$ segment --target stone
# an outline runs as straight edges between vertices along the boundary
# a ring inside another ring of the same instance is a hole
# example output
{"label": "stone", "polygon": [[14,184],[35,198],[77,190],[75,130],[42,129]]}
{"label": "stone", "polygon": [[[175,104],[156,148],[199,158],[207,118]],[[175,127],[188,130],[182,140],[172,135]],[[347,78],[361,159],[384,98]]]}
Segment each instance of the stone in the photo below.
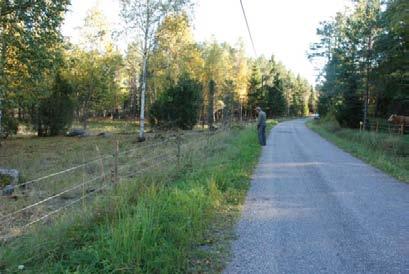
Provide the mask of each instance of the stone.
{"label": "stone", "polygon": [[82,129],[73,129],[69,131],[66,135],[66,136],[71,137],[84,137],[89,136],[89,134],[86,130]]}
{"label": "stone", "polygon": [[10,196],[14,193],[15,187],[16,186],[11,184],[6,186],[5,186],[2,191],[2,196]]}
{"label": "stone", "polygon": [[0,187],[10,184],[17,184],[19,181],[20,177],[20,173],[19,171],[15,169],[11,169],[3,168],[0,167]]}
{"label": "stone", "polygon": [[97,136],[105,138],[109,138],[112,137],[112,134],[107,132],[102,132],[97,135]]}

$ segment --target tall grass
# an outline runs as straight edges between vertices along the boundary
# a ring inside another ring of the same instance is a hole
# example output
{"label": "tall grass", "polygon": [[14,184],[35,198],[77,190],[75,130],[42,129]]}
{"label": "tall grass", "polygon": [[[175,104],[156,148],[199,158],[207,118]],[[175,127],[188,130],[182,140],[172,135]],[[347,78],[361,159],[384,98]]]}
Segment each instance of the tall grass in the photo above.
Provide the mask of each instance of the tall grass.
{"label": "tall grass", "polygon": [[122,184],[108,194],[97,199],[92,206],[82,208],[60,218],[58,222],[49,227],[41,226],[30,234],[0,246],[0,272],[16,272],[18,265],[24,265],[26,273],[179,273],[192,271],[192,256],[201,244],[206,241],[205,234],[219,211],[242,202],[249,184],[249,179],[260,150],[254,129],[244,128],[221,134],[204,150],[197,150],[183,161],[179,169],[169,168],[158,168],[137,181]]}
{"label": "tall grass", "polygon": [[320,121],[312,121],[306,124],[322,136],[331,141],[343,149],[362,159],[376,167],[386,172],[400,180],[405,182],[409,182],[409,135],[401,135],[363,131],[341,128],[337,122],[332,117],[327,117]]}

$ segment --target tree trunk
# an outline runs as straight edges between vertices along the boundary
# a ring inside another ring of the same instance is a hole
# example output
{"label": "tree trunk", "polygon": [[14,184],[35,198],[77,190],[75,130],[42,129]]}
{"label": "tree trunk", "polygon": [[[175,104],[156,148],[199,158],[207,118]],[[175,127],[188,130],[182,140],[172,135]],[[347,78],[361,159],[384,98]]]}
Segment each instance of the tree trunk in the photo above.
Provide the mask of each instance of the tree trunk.
{"label": "tree trunk", "polygon": [[[1,104],[3,99],[5,96],[5,85],[4,68],[6,60],[7,45],[5,40],[2,36],[0,31],[0,36],[2,41],[1,46],[0,65],[0,140],[1,140],[3,132],[2,125],[3,105]],[[6,1],[6,4],[8,4],[8,1]],[[3,26],[0,27],[3,29]]]}
{"label": "tree trunk", "polygon": [[84,102],[83,107],[82,119],[83,129],[86,130],[87,130],[88,122],[89,113],[88,111],[89,105],[88,107],[88,102],[86,102],[88,101]]}
{"label": "tree trunk", "polygon": [[213,129],[214,117],[214,98],[215,94],[216,84],[214,80],[210,80],[209,85],[209,95],[208,114],[208,125],[209,129]]}
{"label": "tree trunk", "polygon": [[369,80],[370,62],[371,58],[372,42],[372,31],[370,28],[370,33],[368,38],[367,49],[366,69],[365,97],[364,108],[364,126],[365,130],[369,130],[369,120],[368,116],[369,106]]}
{"label": "tree trunk", "polygon": [[148,55],[148,46],[149,32],[150,20],[149,7],[148,9],[149,4],[149,0],[147,0],[146,24],[144,36],[143,60],[142,84],[141,96],[140,107],[140,124],[139,141],[141,142],[145,141],[145,136],[144,132],[145,128],[145,99],[147,88],[147,77]]}
{"label": "tree trunk", "polygon": [[140,112],[140,124],[139,141],[144,141],[145,139],[144,131],[145,129],[145,98],[147,87],[147,52],[146,45],[147,41],[145,41],[145,48],[143,56],[143,68],[142,87],[141,91]]}
{"label": "tree trunk", "polygon": [[84,110],[83,119],[83,129],[86,130],[87,130],[88,120],[88,111],[86,110]]}
{"label": "tree trunk", "polygon": [[131,90],[130,107],[130,115],[132,120],[135,120],[136,116],[136,105],[137,95],[136,97],[137,91],[136,76],[132,76],[131,83],[130,92]]}

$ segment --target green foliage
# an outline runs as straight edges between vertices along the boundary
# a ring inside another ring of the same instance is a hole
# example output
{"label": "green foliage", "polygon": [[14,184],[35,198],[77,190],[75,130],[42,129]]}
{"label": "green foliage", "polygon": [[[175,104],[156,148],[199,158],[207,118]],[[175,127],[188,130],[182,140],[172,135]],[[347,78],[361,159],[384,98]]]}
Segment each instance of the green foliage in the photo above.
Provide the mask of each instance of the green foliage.
{"label": "green foliage", "polygon": [[214,108],[215,95],[217,91],[217,85],[215,81],[214,80],[210,80],[208,84],[208,92],[209,90],[208,99],[208,116],[207,114],[208,124],[211,129],[213,126],[214,121],[214,117],[215,107]]}
{"label": "green foliage", "polygon": [[315,103],[314,91],[306,80],[299,76],[295,76],[292,72],[287,70],[281,63],[276,63],[274,56],[269,60],[260,57],[253,66],[252,72],[249,79],[248,90],[248,98],[247,107],[249,112],[252,112],[256,106],[260,106],[267,111],[269,117],[285,115],[301,116],[305,116],[309,114],[309,104],[314,105]]}
{"label": "green foliage", "polygon": [[153,100],[156,99],[159,94],[170,86],[174,85],[182,75],[188,73],[192,79],[199,81],[202,79],[204,60],[198,46],[193,39],[193,30],[187,14],[184,13],[168,15],[160,25],[156,33],[155,43],[155,47],[150,58],[149,73],[149,85],[159,92],[149,93]]}
{"label": "green foliage", "polygon": [[223,99],[224,106],[222,110],[223,118],[223,124],[225,125],[229,123],[232,121],[235,109],[239,108],[238,101],[236,95],[238,95],[234,92],[236,89],[235,82],[231,80],[227,80],[224,84],[223,89],[224,89],[223,94],[224,94],[222,99]]}
{"label": "green foliage", "polygon": [[388,116],[389,114],[396,113],[403,115],[409,115],[409,97],[408,93],[409,73],[409,18],[408,14],[409,6],[409,2],[404,0],[388,0],[385,11],[381,13],[378,24],[382,30],[376,38],[374,44],[374,54],[377,61],[377,65],[372,72],[374,85],[374,96],[376,99],[376,103],[374,111],[374,116]]}
{"label": "green foliage", "polygon": [[315,58],[325,58],[326,64],[323,70],[323,80],[319,87],[320,95],[319,107],[322,114],[337,111],[336,117],[343,126],[352,127],[357,127],[360,121],[364,120],[365,101],[369,103],[368,112],[369,116],[381,117],[385,118],[392,113],[409,114],[409,98],[407,94],[407,84],[409,80],[409,75],[407,70],[409,57],[409,43],[408,36],[409,22],[407,13],[401,12],[408,9],[408,2],[403,0],[395,0],[385,1],[382,5],[379,0],[361,0],[355,2],[351,13],[339,13],[333,21],[323,22],[316,32],[321,38],[320,42],[312,45],[310,57]]}
{"label": "green foliage", "polygon": [[[14,1],[0,1],[0,96],[3,101],[3,112],[11,114],[18,107],[21,118],[26,121],[34,120],[35,111],[33,111],[41,98],[47,97],[53,80],[54,71],[58,69],[62,61],[62,37],[60,31],[64,13],[69,3],[69,0],[45,1],[47,0],[31,1],[18,0]],[[13,119],[9,117],[9,123],[14,123]]]}
{"label": "green foliage", "polygon": [[71,86],[68,81],[64,79],[58,74],[56,77],[54,85],[53,92],[51,96],[42,100],[39,105],[38,116],[36,123],[36,129],[38,133],[38,136],[55,136],[63,133],[70,127],[73,120],[74,110],[74,106],[73,101],[70,96],[71,96],[73,91]]}
{"label": "green foliage", "polygon": [[359,122],[362,121],[362,102],[357,92],[357,80],[353,77],[350,78],[350,80],[345,87],[345,90],[342,96],[343,100],[336,106],[336,110],[335,115],[337,119],[341,126],[352,128],[359,128]]}
{"label": "green foliage", "polygon": [[1,127],[1,133],[0,138],[2,138],[6,139],[8,136],[17,134],[18,128],[18,123],[17,119],[12,116],[7,112],[3,112],[2,114]]}
{"label": "green foliage", "polygon": [[153,104],[150,110],[150,116],[152,123],[162,127],[177,127],[183,129],[192,129],[197,122],[200,108],[202,103],[201,92],[202,94],[202,88],[201,84],[186,75],[183,75],[175,86],[171,87],[161,94],[157,100]]}
{"label": "green foliage", "polygon": [[342,126],[352,128],[358,128],[361,120],[362,122],[362,102],[360,99],[360,97],[354,94],[348,95],[350,94],[345,94],[343,97],[344,100],[340,104],[336,106],[335,111],[336,119]]}
{"label": "green foliage", "polygon": [[284,92],[283,93],[282,87],[281,80],[277,74],[273,87],[267,87],[267,97],[265,109],[268,116],[270,117],[274,117],[285,116],[287,108],[287,104]]}
{"label": "green foliage", "polygon": [[318,102],[317,109],[318,113],[322,116],[325,116],[329,114],[333,109],[332,101],[331,100],[332,98],[324,93],[320,95]]}
{"label": "green foliage", "polygon": [[76,112],[81,117],[76,117],[83,122],[83,127],[87,129],[87,124],[89,117],[92,113],[96,114],[101,113],[105,110],[113,111],[117,106],[116,98],[118,98],[119,84],[116,79],[116,75],[122,63],[122,57],[109,46],[103,54],[96,51],[87,51],[77,48],[75,48],[67,52],[67,67],[63,73],[73,87],[74,91],[74,100]]}
{"label": "green foliage", "polygon": [[255,107],[260,106],[261,106],[263,94],[263,90],[261,88],[261,80],[262,76],[259,69],[256,65],[253,65],[250,76],[248,86],[248,102],[249,112],[254,112]]}

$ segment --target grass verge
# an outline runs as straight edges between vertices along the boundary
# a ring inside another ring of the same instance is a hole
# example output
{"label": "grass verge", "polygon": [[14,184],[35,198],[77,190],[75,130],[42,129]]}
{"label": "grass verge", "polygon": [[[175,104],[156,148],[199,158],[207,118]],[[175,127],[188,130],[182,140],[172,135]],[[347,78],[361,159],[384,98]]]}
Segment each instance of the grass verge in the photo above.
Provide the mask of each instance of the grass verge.
{"label": "grass verge", "polygon": [[342,149],[391,175],[401,181],[409,183],[409,136],[393,135],[385,133],[367,132],[359,132],[358,130],[342,128],[332,119],[324,119],[321,121],[311,121],[307,122],[307,126]]}
{"label": "grass verge", "polygon": [[217,272],[222,270],[224,258],[228,255],[229,236],[240,205],[243,201],[249,185],[249,179],[257,161],[260,149],[254,128],[239,128],[221,134],[204,149],[185,156],[179,169],[169,168],[158,168],[137,181],[121,184],[117,188],[95,200],[91,205],[85,205],[75,211],[68,212],[49,226],[42,225],[28,235],[0,245],[0,272],[14,273],[18,271],[18,265],[24,265],[25,273],[156,273]]}

